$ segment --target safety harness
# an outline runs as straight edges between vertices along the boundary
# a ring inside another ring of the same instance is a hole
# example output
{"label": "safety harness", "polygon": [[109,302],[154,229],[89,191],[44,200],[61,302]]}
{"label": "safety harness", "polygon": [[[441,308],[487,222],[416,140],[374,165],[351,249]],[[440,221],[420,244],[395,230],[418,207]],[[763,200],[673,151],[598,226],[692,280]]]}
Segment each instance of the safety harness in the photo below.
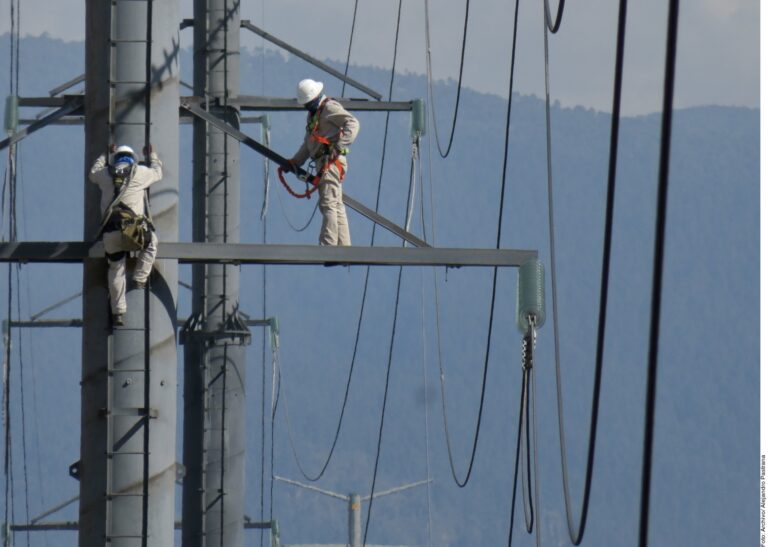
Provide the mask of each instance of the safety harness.
{"label": "safety harness", "polygon": [[98,235],[99,238],[106,231],[120,231],[122,235],[122,242],[125,250],[118,253],[107,253],[109,260],[119,260],[125,255],[125,251],[138,251],[146,248],[151,238],[150,231],[154,231],[147,192],[144,192],[145,216],[137,214],[121,201],[135,172],[136,165],[134,164],[127,168],[119,169],[109,165],[109,171],[113,178],[114,190],[113,199],[105,211]]}
{"label": "safety harness", "polygon": [[298,198],[305,198],[309,199],[312,193],[318,189],[320,182],[325,174],[332,166],[336,166],[339,174],[339,181],[343,183],[346,173],[343,163],[340,160],[338,156],[348,154],[348,148],[336,149],[339,153],[331,160],[329,159],[335,148],[335,144],[329,139],[319,134],[318,130],[320,121],[320,116],[326,104],[331,98],[326,98],[321,103],[307,125],[307,132],[309,133],[310,139],[322,145],[321,152],[315,156],[310,163],[310,168],[316,162],[324,157],[326,158],[322,166],[314,176],[302,178],[300,175],[298,178],[306,183],[307,187],[304,193],[295,192],[288,184],[283,176],[284,168],[280,165],[277,170],[279,180],[291,195]]}

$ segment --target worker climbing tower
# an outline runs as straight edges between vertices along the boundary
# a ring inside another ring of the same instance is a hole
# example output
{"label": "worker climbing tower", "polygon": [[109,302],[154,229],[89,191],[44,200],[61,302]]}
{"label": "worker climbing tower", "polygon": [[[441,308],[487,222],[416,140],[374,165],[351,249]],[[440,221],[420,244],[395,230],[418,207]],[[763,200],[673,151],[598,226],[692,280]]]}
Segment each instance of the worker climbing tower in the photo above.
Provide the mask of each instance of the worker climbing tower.
{"label": "worker climbing tower", "polygon": [[[244,544],[245,422],[245,347],[250,341],[250,332],[241,317],[239,307],[240,265],[220,264],[194,264],[192,314],[181,335],[185,350],[185,378],[184,461],[186,476],[184,481],[182,543],[191,547],[240,547]],[[240,143],[219,128],[197,117],[193,127],[193,241],[222,244],[240,243]],[[240,0],[194,0],[194,92],[198,106],[217,119],[237,128],[241,125],[239,108],[229,103],[239,95],[240,23]]]}
{"label": "worker climbing tower", "polygon": [[[146,290],[128,285],[128,309],[123,327],[110,325],[106,265],[103,258],[84,259],[83,302],[83,348],[81,422],[81,460],[70,470],[80,481],[80,547],[173,545],[176,417],[176,300],[178,281],[176,260],[158,260]],[[113,143],[130,145],[139,154],[150,142],[163,162],[163,180],[152,186],[151,197],[154,224],[161,241],[178,241],[178,50],[178,0],[86,0],[86,30],[85,169]],[[96,239],[103,210],[112,196],[103,196],[95,184],[85,183],[84,242]]]}

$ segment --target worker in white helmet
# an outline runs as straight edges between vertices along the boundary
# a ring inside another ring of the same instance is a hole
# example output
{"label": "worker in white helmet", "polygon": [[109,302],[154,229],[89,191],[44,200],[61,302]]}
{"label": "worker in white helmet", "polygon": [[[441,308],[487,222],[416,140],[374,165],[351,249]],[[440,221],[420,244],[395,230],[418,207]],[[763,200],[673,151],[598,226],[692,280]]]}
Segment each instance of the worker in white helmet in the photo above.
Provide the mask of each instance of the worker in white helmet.
{"label": "worker in white helmet", "polygon": [[138,252],[133,278],[137,289],[144,289],[152,269],[157,250],[157,238],[152,225],[147,194],[148,186],[162,179],[162,163],[150,145],[144,151],[145,157],[149,155],[148,166],[139,164],[138,159],[132,148],[125,145],[117,146],[113,145],[109,148],[112,155],[112,164],[108,163],[105,153],[98,157],[92,167],[89,176],[91,181],[100,185],[102,192],[102,205],[104,212],[99,234],[102,238],[108,263],[108,284],[113,326],[123,326],[126,309],[126,259],[129,252]]}
{"label": "worker in white helmet", "polygon": [[345,207],[342,198],[342,182],[347,172],[347,159],[348,147],[355,139],[359,130],[359,122],[355,117],[342,107],[339,102],[323,95],[323,83],[309,79],[305,79],[299,82],[297,89],[297,101],[308,110],[306,133],[303,144],[289,162],[288,169],[294,171],[309,159],[314,160],[320,178],[318,187],[319,197],[319,206],[323,219],[319,240],[320,245],[338,245],[347,246],[351,243]]}

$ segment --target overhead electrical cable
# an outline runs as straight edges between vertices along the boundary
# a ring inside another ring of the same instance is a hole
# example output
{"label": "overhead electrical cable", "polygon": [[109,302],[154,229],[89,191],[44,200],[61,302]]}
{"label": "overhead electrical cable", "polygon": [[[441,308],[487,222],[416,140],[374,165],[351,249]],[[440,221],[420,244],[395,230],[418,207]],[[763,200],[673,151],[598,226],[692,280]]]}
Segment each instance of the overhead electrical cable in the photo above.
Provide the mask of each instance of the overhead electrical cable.
{"label": "overhead electrical cable", "polygon": [[[536,546],[539,547],[541,540],[541,527],[540,488],[540,470],[538,460],[538,435],[535,390],[535,366],[531,366],[529,377],[530,384],[528,389],[531,408],[533,436],[533,453],[534,497],[534,520],[536,529],[535,533],[536,537]],[[535,346],[535,333],[531,344]],[[530,348],[531,355],[533,355],[533,348]],[[533,364],[533,356],[531,359]]]}
{"label": "overhead electrical cable", "polygon": [[[266,423],[266,352],[267,336],[266,329],[262,327],[262,358],[261,401],[260,409],[261,427],[260,492],[260,521],[264,523],[265,509],[265,465]],[[267,318],[267,307],[266,303],[267,295],[266,270],[266,263],[262,267],[262,318]],[[262,215],[262,244],[266,244],[266,236],[267,230],[266,219]],[[264,529],[260,530],[260,546],[263,547],[264,537]],[[265,176],[268,176],[268,169],[265,169]]]}
{"label": "overhead electrical cable", "polygon": [[[311,482],[315,482],[323,476],[334,454],[338,441],[349,397],[350,387],[357,356],[361,331],[369,284],[371,267],[367,266],[361,303],[356,330],[355,340],[344,395],[334,436],[330,449],[319,472],[315,474],[307,473],[300,461],[296,447],[290,430],[289,407],[287,400],[283,402],[289,430],[289,439],[294,459],[300,472],[305,479]],[[383,175],[386,156],[390,116],[390,112],[386,112],[383,140],[381,159],[375,204],[375,211],[379,211],[383,182]],[[398,12],[397,26],[395,36],[394,49],[388,94],[388,100],[391,101],[393,92],[401,18],[400,20],[401,6]],[[375,243],[376,225],[374,223],[371,235],[371,246]]]}
{"label": "overhead electrical cable", "polygon": [[[10,398],[12,346],[10,323],[12,319],[13,285],[13,265],[9,262],[8,269],[7,315],[9,326],[4,333],[5,353],[3,367],[3,421],[5,442],[4,459],[5,514],[4,523],[15,522],[14,488],[12,455],[12,427]],[[18,156],[15,142],[8,148],[8,165],[3,190],[3,202],[5,197],[7,181],[8,197],[8,217],[9,239],[12,242],[17,240],[16,203],[16,186],[17,180],[16,161]],[[20,31],[19,17],[20,11],[19,0],[10,0],[10,13],[11,29],[10,38],[11,44],[9,69],[10,75],[9,82],[11,95],[18,95],[19,85],[19,65]],[[5,546],[9,547],[12,538],[8,529],[3,529],[3,541]]]}
{"label": "overhead electrical cable", "polygon": [[648,543],[648,528],[651,490],[656,391],[663,282],[664,250],[665,239],[670,156],[673,111],[679,0],[669,0],[664,89],[661,136],[654,253],[652,300],[650,322],[647,389],[646,393],[641,502],[639,533],[639,547],[646,547]]}
{"label": "overhead electrical cable", "polygon": [[[426,474],[427,480],[426,487],[427,509],[428,518],[427,525],[428,546],[433,547],[433,526],[431,480],[432,479],[430,441],[430,419],[428,393],[428,388],[426,334],[426,320],[424,276],[422,270],[421,297],[421,328],[422,362],[423,381],[424,391],[425,443]],[[425,212],[424,184],[421,166],[421,157],[419,153],[417,167],[420,196],[420,210],[422,237],[426,242],[428,236],[426,227]],[[415,145],[418,149],[418,138]]]}
{"label": "overhead electrical cable", "polygon": [[[426,324],[424,279],[422,277],[421,296],[421,325],[422,361],[424,409],[424,426],[426,475],[427,479],[426,490],[428,522],[427,520],[428,545],[432,547],[433,543],[432,516],[431,483],[432,473],[431,468],[430,445],[429,435],[430,429],[430,420],[428,390],[428,380],[426,362],[426,339],[425,324]],[[427,237],[424,232],[422,237]]]}
{"label": "overhead electrical cable", "polygon": [[530,437],[531,427],[530,423],[531,419],[530,400],[530,380],[531,376],[530,371],[526,371],[524,375],[526,380],[524,398],[524,416],[523,427],[524,449],[525,457],[522,462],[523,472],[523,478],[521,482],[523,497],[523,504],[526,530],[529,534],[532,532],[534,523],[534,511],[532,482],[531,449],[531,441]]}
{"label": "overhead electrical cable", "polygon": [[514,470],[512,488],[512,498],[508,531],[508,547],[512,547],[512,539],[514,524],[515,510],[517,495],[517,486],[518,476],[521,445],[522,429],[527,375],[527,371],[523,370],[521,385],[520,401],[518,419],[517,435]]}
{"label": "overhead electrical cable", "polygon": [[384,424],[389,391],[391,369],[393,360],[392,357],[398,316],[403,266],[399,267],[396,295],[395,307],[390,340],[383,399],[380,420],[377,445],[372,482],[371,485],[362,545],[364,547],[367,545],[367,541],[374,497],[380,459]]}
{"label": "overhead electrical cable", "polygon": [[589,507],[593,472],[605,345],[605,335],[609,286],[618,148],[621,108],[624,50],[626,28],[627,0],[619,0],[611,130],[602,262],[601,289],[597,334],[596,355],[586,470],[579,522],[575,524],[569,485],[562,390],[559,325],[559,318],[557,302],[557,273],[555,255],[551,162],[551,129],[549,115],[549,85],[548,42],[545,29],[545,83],[547,102],[548,188],[550,217],[550,260],[552,291],[556,381],[561,468],[566,514],[570,539],[574,545],[579,545],[583,539]]}
{"label": "overhead electrical cable", "polygon": [[294,231],[298,233],[305,231],[309,227],[311,223],[314,218],[318,208],[319,200],[315,205],[313,209],[311,214],[306,222],[301,226],[294,225],[289,217],[286,209],[280,192],[274,192],[278,195],[278,200],[283,216],[290,228]]}
{"label": "overhead electrical cable", "polygon": [[429,0],[425,0],[425,31],[426,39],[428,94],[432,112],[432,121],[438,150],[442,158],[447,158],[451,150],[455,134],[462,87],[467,36],[469,8],[470,1],[466,0],[459,71],[456,96],[454,103],[454,110],[448,144],[444,152],[440,141],[436,115],[433,86],[431,48],[429,20]]}
{"label": "overhead electrical cable", "polygon": [[[366,547],[372,510],[380,460],[384,426],[385,420],[393,358],[393,354],[399,310],[402,282],[403,267],[399,266],[394,311],[390,339],[383,397],[373,475],[370,491],[365,525],[363,535],[362,547]],[[411,196],[415,195],[416,191],[414,187],[415,178],[411,172],[409,191],[406,208],[405,223],[410,218],[412,205]],[[399,0],[398,6],[398,23],[400,20],[403,0]],[[410,170],[414,169],[413,162]]]}
{"label": "overhead electrical cable", "polygon": [[[29,482],[27,448],[27,432],[24,372],[23,349],[22,329],[17,329],[18,336],[19,381],[21,426],[22,438],[22,461],[24,485],[25,522],[30,522],[29,493]],[[21,291],[21,263],[16,264],[17,296],[16,300],[17,308],[17,317],[21,321],[21,299],[20,295]],[[26,534],[27,544],[30,545],[30,530],[26,530]]]}
{"label": "overhead electrical cable", "polygon": [[561,25],[565,1],[566,0],[558,0],[558,8],[555,20],[553,24],[549,4],[549,0],[543,0],[545,9],[545,23],[550,32],[554,34],[557,33]]}
{"label": "overhead electrical cable", "polygon": [[349,70],[353,41],[356,24],[357,13],[358,9],[358,0],[355,0],[354,8],[349,41],[347,54],[344,73],[344,79],[342,85],[341,97],[344,97],[346,86],[348,71]]}
{"label": "overhead electrical cable", "polygon": [[[438,337],[438,361],[440,370],[443,422],[450,467],[454,482],[461,488],[466,487],[472,472],[477,450],[486,392],[487,377],[489,366],[490,350],[497,290],[498,268],[494,267],[490,310],[484,359],[480,399],[472,445],[472,450],[467,470],[463,478],[459,478],[455,463],[448,424],[445,389],[445,372],[442,360],[439,320],[439,297],[437,293],[437,283],[435,278],[437,327]],[[506,129],[498,216],[496,240],[496,249],[500,248],[508,164],[515,61],[519,0],[516,0],[514,20],[510,73],[506,114]]]}
{"label": "overhead electrical cable", "polygon": [[[11,351],[10,328],[4,333],[4,340],[5,350],[3,366],[3,415],[4,441],[4,523],[11,522],[9,513],[12,509],[13,505],[12,471],[11,460],[12,455],[11,446],[12,441],[11,430],[10,382],[11,376]],[[8,264],[7,316],[9,325],[12,318],[12,263]],[[9,547],[10,537],[6,534],[6,530],[3,530],[4,547]]]}

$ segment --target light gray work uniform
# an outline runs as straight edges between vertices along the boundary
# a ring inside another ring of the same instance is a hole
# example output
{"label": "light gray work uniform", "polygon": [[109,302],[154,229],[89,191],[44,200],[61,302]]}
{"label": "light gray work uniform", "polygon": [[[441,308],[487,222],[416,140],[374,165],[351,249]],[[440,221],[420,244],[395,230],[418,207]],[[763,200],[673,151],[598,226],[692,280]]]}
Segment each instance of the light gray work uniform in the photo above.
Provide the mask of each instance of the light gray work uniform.
{"label": "light gray work uniform", "polygon": [[[127,311],[126,298],[126,263],[127,251],[123,248],[121,232],[108,222],[102,237],[108,261],[108,284],[112,314],[123,314]],[[131,209],[138,216],[147,216],[144,193],[149,186],[162,179],[162,163],[153,151],[150,156],[150,167],[134,164],[132,172],[127,182],[127,186],[119,202]],[[113,178],[105,157],[102,153],[91,168],[89,177],[92,182],[99,184],[102,192],[101,206],[105,213],[115,196]],[[145,249],[139,251],[133,277],[136,282],[145,283],[150,275],[157,251],[157,235],[150,229],[150,240]]]}
{"label": "light gray work uniform", "polygon": [[[329,152],[334,146],[338,149],[346,149],[355,139],[359,130],[359,121],[332,98],[324,98],[315,114],[309,113],[307,119],[307,129],[304,142],[290,161],[299,167],[310,158],[316,161],[317,169],[323,173],[318,187],[319,199],[319,206],[323,219],[319,240],[320,245],[332,245],[349,246],[351,243],[345,207],[343,201],[342,180],[347,171],[347,160],[345,155],[337,155],[338,163],[329,161]],[[331,144],[330,146],[322,141],[327,139]],[[322,169],[329,162],[328,169]]]}

